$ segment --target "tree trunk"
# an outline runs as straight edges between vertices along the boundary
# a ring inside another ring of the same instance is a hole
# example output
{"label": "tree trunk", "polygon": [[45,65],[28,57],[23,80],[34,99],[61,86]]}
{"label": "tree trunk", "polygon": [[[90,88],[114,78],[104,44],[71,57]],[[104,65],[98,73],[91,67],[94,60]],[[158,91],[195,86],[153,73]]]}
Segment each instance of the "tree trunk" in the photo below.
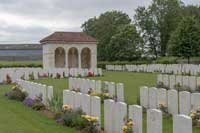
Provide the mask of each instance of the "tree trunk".
{"label": "tree trunk", "polygon": [[190,57],[188,56],[187,60],[188,58],[188,64],[190,64]]}

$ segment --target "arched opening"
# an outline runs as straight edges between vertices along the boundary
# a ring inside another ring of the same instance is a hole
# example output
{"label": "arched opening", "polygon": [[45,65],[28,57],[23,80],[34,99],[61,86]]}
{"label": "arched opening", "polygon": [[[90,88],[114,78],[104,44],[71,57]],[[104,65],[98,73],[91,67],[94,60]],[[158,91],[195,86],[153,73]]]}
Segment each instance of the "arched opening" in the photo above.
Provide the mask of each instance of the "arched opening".
{"label": "arched opening", "polygon": [[66,59],[65,52],[64,48],[60,47],[58,47],[57,49],[56,47],[55,54],[55,67],[60,68],[64,68],[66,63],[65,62],[65,57]]}
{"label": "arched opening", "polygon": [[83,48],[81,52],[81,67],[84,68],[88,68],[88,70],[91,66],[91,50],[88,48]]}
{"label": "arched opening", "polygon": [[78,68],[78,52],[77,48],[73,47],[74,48],[70,48],[68,54],[68,67],[71,68]]}

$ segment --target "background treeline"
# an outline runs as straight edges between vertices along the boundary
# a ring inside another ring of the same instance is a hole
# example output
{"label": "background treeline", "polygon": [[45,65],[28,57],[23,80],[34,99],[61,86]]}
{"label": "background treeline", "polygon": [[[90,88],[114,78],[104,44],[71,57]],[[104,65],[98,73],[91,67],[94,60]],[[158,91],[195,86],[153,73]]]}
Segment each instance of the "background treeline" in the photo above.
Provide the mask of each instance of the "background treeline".
{"label": "background treeline", "polygon": [[184,5],[184,3],[179,0],[153,0],[151,4],[147,7],[138,7],[135,12],[131,19],[127,14],[120,11],[110,11],[103,13],[97,17],[91,18],[82,24],[83,31],[90,35],[94,37],[98,40],[98,61],[129,61],[138,60],[136,61],[157,59],[159,57],[166,57],[173,56],[185,58],[190,62],[190,57],[200,57],[200,7],[192,5]]}

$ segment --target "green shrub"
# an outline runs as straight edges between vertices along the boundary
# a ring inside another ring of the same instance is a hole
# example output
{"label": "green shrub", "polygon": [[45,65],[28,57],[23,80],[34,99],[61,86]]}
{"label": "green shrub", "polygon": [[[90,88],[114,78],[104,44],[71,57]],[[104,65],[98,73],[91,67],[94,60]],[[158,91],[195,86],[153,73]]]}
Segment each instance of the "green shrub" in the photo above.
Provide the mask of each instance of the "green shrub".
{"label": "green shrub", "polygon": [[48,106],[49,110],[51,110],[53,112],[58,113],[62,111],[62,104],[63,106],[62,99],[57,95],[56,95],[49,101],[48,102]]}
{"label": "green shrub", "polygon": [[79,129],[84,129],[86,126],[86,121],[80,116],[84,114],[82,111],[83,110],[78,109],[76,110],[69,110],[65,112],[64,113],[62,116],[64,122],[64,126],[65,125],[69,127],[75,127]]}
{"label": "green shrub", "polygon": [[8,98],[13,100],[22,101],[25,99],[27,95],[25,91],[22,91],[18,86],[14,86],[12,89],[13,90],[9,92]]}
{"label": "green shrub", "polygon": [[0,61],[0,68],[4,68],[15,67],[42,67],[42,61],[11,61],[13,62],[9,61]]}

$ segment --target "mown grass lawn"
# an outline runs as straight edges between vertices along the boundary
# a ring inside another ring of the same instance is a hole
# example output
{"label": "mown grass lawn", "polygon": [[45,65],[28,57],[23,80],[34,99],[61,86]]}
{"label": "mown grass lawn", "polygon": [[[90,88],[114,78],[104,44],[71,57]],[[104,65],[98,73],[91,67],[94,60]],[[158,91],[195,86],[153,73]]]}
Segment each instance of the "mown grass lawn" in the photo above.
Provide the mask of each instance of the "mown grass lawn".
{"label": "mown grass lawn", "polygon": [[[156,82],[156,74],[145,73],[141,73],[121,72],[104,72],[104,76],[103,77],[99,77],[89,78],[92,79],[105,81],[109,81],[118,82],[124,83],[125,89],[125,99],[128,104],[136,104],[137,100],[137,98],[139,95],[139,87],[144,85],[151,86],[155,86]],[[68,79],[41,79],[37,80],[34,80],[34,82],[44,83],[45,84],[54,86],[54,93],[55,93],[59,94],[62,98],[62,93],[63,89],[67,89],[68,87]],[[31,123],[28,121],[33,121],[35,122],[39,120],[42,123],[38,124],[40,125],[46,126],[47,121],[51,123],[51,128],[57,128],[57,125],[55,126],[54,122],[49,120],[43,116],[39,113],[30,110],[29,114],[31,118],[30,119],[28,118],[26,119],[27,123]],[[163,133],[172,133],[172,118],[170,117],[163,116]],[[10,101],[4,98],[2,98],[8,102],[14,106],[19,106],[19,111],[23,112],[27,110],[27,108],[20,104],[13,101]],[[146,133],[146,113],[144,113],[143,117],[144,117],[143,122],[144,132],[142,133]],[[68,133],[66,128],[62,127],[58,126],[59,127],[61,131],[57,131],[56,133],[62,133],[62,129],[66,131]],[[195,129],[194,128],[193,133],[200,133],[200,129]],[[37,116],[33,118],[32,119],[33,114],[32,114],[33,113]],[[14,120],[13,120],[13,124],[18,122]],[[24,130],[29,130],[25,128],[20,127]],[[53,129],[51,129],[51,131],[56,131]],[[4,86],[5,89],[8,86]],[[0,100],[0,105],[1,103],[1,98]],[[24,119],[21,121],[25,121]],[[71,133],[71,132],[72,131],[68,132]],[[102,119],[103,121],[103,116]],[[0,128],[1,130],[1,125]]]}
{"label": "mown grass lawn", "polygon": [[0,133],[74,133],[78,132],[74,130],[60,125],[55,122],[55,121],[48,118],[46,116],[39,112],[34,111],[30,108],[26,107],[21,103],[16,101],[10,100],[5,97],[4,98],[4,93],[10,89],[11,89],[12,86],[10,85],[0,85]]}

